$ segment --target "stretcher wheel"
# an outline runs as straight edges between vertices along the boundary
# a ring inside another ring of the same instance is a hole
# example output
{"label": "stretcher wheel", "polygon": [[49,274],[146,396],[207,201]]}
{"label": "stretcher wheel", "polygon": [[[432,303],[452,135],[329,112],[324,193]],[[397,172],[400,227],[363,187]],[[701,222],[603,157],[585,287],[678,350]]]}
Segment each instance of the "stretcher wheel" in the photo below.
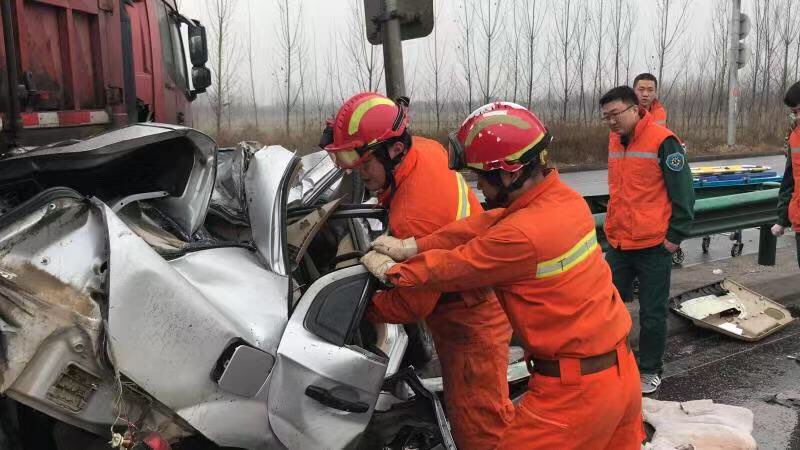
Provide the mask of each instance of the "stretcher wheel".
{"label": "stretcher wheel", "polygon": [[680,265],[684,262],[685,258],[685,255],[682,249],[682,248],[679,247],[672,255],[672,261],[674,265]]}
{"label": "stretcher wheel", "polygon": [[711,237],[710,236],[706,236],[702,238],[702,242],[701,246],[703,255],[704,254],[708,254],[710,246],[711,241]]}

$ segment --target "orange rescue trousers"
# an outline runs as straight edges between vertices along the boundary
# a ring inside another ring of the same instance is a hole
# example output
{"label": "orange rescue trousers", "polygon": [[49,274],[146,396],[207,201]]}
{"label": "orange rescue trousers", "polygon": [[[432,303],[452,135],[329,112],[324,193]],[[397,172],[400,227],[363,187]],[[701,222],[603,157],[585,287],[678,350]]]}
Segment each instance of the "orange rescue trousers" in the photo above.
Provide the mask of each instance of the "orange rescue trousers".
{"label": "orange rescue trousers", "polygon": [[514,407],[509,398],[507,375],[509,343],[512,331],[496,298],[492,296],[490,300],[469,307],[462,301],[440,303],[426,321],[432,334],[441,365],[445,404],[455,440],[460,450],[490,449],[495,447],[514,417]]}
{"label": "orange rescue trousers", "polygon": [[497,449],[527,449],[590,450],[597,449],[620,450],[639,450],[645,437],[641,413],[641,395],[639,374],[633,354],[624,342],[617,347],[618,364],[599,372],[587,375],[580,375],[579,364],[573,366],[561,363],[561,378],[533,374],[529,383],[529,389],[517,408],[515,419],[498,444]]}

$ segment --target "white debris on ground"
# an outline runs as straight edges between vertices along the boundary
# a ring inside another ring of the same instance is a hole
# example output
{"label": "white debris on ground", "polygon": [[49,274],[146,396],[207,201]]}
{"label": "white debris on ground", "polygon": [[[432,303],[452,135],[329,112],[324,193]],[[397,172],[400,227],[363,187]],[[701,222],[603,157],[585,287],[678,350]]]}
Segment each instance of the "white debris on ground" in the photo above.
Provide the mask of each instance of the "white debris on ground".
{"label": "white debris on ground", "polygon": [[753,427],[753,414],[751,410],[741,407],[714,403],[711,399],[682,402],[660,401],[644,397],[643,402],[643,419],[657,430],[650,441],[643,448],[647,450],[681,450],[685,449],[702,450],[756,450],[758,446],[752,435]]}

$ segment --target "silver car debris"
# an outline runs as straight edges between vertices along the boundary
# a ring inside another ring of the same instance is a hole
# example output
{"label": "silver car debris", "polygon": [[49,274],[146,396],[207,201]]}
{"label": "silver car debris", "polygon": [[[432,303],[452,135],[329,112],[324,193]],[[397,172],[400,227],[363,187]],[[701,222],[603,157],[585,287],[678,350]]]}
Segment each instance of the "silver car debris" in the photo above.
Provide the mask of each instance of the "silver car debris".
{"label": "silver car debris", "polygon": [[3,396],[0,418],[0,443],[12,449],[26,438],[24,430],[36,429],[37,438],[54,440],[56,449],[119,448],[219,448],[455,448],[441,404],[404,362],[410,351],[404,326],[370,323],[361,319],[376,284],[357,261],[385,217],[383,209],[362,205],[363,190],[358,180],[339,171],[322,151],[301,158],[282,147],[243,143],[235,149],[218,151],[213,140],[196,130],[169,125],[139,124],[77,142],[16,152],[0,160],[0,392]]}

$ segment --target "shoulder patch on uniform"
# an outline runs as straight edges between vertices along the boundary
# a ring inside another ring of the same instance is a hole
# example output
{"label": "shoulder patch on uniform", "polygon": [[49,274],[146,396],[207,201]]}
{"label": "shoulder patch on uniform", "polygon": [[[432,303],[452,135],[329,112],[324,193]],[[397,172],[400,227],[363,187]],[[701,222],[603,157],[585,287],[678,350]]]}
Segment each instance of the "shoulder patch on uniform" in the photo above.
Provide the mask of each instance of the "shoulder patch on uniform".
{"label": "shoulder patch on uniform", "polygon": [[675,152],[667,156],[666,160],[667,166],[670,170],[678,172],[684,168],[685,164],[685,155],[679,152]]}

